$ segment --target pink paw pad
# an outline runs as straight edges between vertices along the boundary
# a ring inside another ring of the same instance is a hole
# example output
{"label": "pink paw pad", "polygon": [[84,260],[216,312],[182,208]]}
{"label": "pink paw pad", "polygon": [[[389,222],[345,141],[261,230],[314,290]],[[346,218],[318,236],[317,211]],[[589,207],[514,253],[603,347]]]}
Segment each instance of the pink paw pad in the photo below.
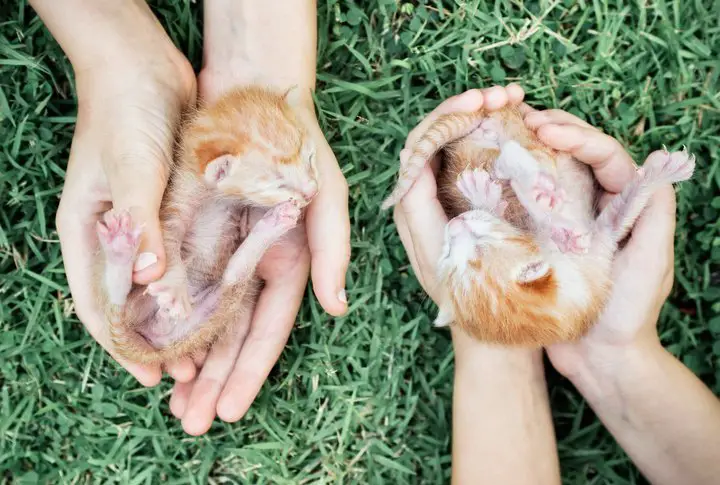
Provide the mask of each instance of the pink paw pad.
{"label": "pink paw pad", "polygon": [[664,148],[651,154],[648,158],[643,166],[638,169],[638,174],[643,177],[647,178],[649,182],[670,183],[681,182],[689,179],[692,175],[694,171],[696,162],[694,155],[689,154],[684,147],[682,151],[670,152]]}
{"label": "pink paw pad", "polygon": [[507,202],[502,199],[502,186],[497,182],[492,180],[488,172],[483,170],[474,169],[472,170],[465,170],[460,176],[456,184],[461,193],[470,201],[472,205],[479,209],[485,210],[498,216],[502,216],[507,206]]}
{"label": "pink paw pad", "polygon": [[558,247],[561,252],[565,253],[584,254],[588,252],[591,240],[591,236],[589,232],[584,232],[579,230],[566,227],[552,227],[552,239]]}
{"label": "pink paw pad", "polygon": [[565,191],[562,189],[557,187],[554,177],[546,173],[540,172],[537,177],[533,190],[533,198],[539,205],[548,210],[556,210],[561,206],[565,198]]}
{"label": "pink paw pad", "polygon": [[96,232],[104,252],[108,260],[115,263],[132,263],[134,259],[140,243],[141,229],[133,224],[132,217],[128,211],[122,211],[110,210],[104,214],[103,221],[96,222]]}

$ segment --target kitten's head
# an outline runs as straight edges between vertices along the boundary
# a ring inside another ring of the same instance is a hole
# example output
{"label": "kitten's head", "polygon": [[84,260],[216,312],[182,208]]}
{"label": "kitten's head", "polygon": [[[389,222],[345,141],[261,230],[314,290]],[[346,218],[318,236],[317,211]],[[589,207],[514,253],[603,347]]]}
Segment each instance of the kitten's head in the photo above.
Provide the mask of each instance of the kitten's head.
{"label": "kitten's head", "polygon": [[200,131],[197,127],[203,128],[206,134],[192,146],[192,153],[206,183],[226,195],[235,196],[257,206],[270,207],[289,200],[295,200],[302,206],[309,204],[319,190],[319,180],[316,162],[316,152],[314,144],[305,126],[294,110],[288,92],[283,95],[260,89],[247,89],[227,95],[196,124],[196,133]]}
{"label": "kitten's head", "polygon": [[439,274],[444,296],[435,325],[442,326],[456,324],[483,340],[504,343],[536,343],[550,337],[557,328],[556,318],[553,313],[557,300],[557,281],[552,267],[541,256],[538,248],[531,237],[485,211],[468,211],[451,220],[446,227],[445,242],[442,256],[439,262]]}

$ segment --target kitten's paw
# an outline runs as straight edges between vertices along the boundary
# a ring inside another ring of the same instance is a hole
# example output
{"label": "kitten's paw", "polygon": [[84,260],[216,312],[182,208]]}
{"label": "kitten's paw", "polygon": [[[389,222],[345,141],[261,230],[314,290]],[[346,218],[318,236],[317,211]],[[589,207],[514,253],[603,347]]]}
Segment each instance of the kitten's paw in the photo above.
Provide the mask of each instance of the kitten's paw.
{"label": "kitten's paw", "polygon": [[674,183],[688,180],[693,174],[695,167],[695,155],[690,155],[684,147],[682,151],[673,152],[669,152],[665,149],[654,152],[647,158],[643,166],[638,169],[638,174],[646,179],[647,183]]}
{"label": "kitten's paw", "polygon": [[296,226],[301,213],[301,210],[296,202],[290,201],[278,205],[269,210],[257,223],[254,229],[263,232],[285,232]]}
{"label": "kitten's paw", "polygon": [[147,286],[146,293],[154,297],[159,307],[158,318],[175,321],[187,319],[192,312],[192,308],[187,287],[184,283],[168,281],[164,278],[160,280],[152,283]]}
{"label": "kitten's paw", "polygon": [[551,227],[551,238],[561,252],[565,253],[582,254],[586,254],[590,248],[591,236],[590,232],[577,229],[561,225]]}
{"label": "kitten's paw", "polygon": [[508,204],[502,198],[502,188],[500,184],[492,179],[487,171],[476,169],[471,170],[465,170],[460,176],[456,184],[461,193],[466,197],[475,208],[487,211],[499,217],[502,216]]}
{"label": "kitten's paw", "polygon": [[553,211],[558,209],[563,203],[565,199],[565,191],[557,186],[555,178],[551,175],[544,172],[539,172],[532,190],[532,196],[534,200],[539,206],[547,211]]}
{"label": "kitten's paw", "polygon": [[133,223],[131,215],[127,210],[119,211],[114,209],[105,213],[102,221],[96,222],[96,231],[103,251],[108,262],[118,264],[132,264],[140,244],[140,239],[141,229]]}

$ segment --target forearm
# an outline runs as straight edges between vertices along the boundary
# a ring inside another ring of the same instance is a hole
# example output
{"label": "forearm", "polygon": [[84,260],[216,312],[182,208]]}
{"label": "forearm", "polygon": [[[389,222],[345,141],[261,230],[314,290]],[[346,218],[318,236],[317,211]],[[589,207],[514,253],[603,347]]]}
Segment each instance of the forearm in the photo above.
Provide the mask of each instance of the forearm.
{"label": "forearm", "polygon": [[683,483],[688,485],[717,483],[720,472],[720,402],[695,375],[657,343],[626,348],[621,357],[596,356],[571,377],[574,383],[612,434],[647,478],[656,485]]}
{"label": "forearm", "polygon": [[237,84],[259,81],[285,89],[296,86],[309,94],[315,85],[316,53],[317,37],[316,2],[312,0],[257,1],[251,0],[205,0],[203,75],[213,79],[212,92],[220,92]]}
{"label": "forearm", "polygon": [[456,363],[453,402],[453,484],[490,484],[505,483],[543,485],[560,483],[557,449],[547,393],[541,352],[522,349],[496,348],[475,343],[455,333]]}
{"label": "forearm", "polygon": [[76,72],[100,65],[115,63],[139,53],[156,52],[160,51],[167,52],[175,50],[172,43],[144,0],[61,0],[29,0],[32,6],[69,58]]}

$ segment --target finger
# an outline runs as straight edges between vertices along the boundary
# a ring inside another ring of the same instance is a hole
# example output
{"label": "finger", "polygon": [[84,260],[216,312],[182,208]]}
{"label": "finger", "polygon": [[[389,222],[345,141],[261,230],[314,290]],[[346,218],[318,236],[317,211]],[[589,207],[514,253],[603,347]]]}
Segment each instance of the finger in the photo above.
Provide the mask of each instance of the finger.
{"label": "finger", "polygon": [[103,160],[114,208],[130,210],[136,223],[143,227],[142,239],[136,262],[133,281],[138,284],[147,284],[161,277],[165,268],[165,254],[159,217],[159,211],[169,172],[170,160],[160,160],[152,156],[144,157],[137,155],[132,157],[124,156],[107,156]]}
{"label": "finger", "polygon": [[207,357],[207,350],[202,350],[202,351],[193,356],[193,361],[196,367],[197,368],[201,368],[205,361]]}
{"label": "finger", "polygon": [[571,153],[575,158],[591,167],[598,181],[607,191],[617,193],[621,191],[634,177],[636,173],[636,166],[629,155],[617,140],[593,128],[589,128],[567,124],[563,125],[549,124],[540,127],[537,133],[540,140],[554,149]]}
{"label": "finger", "polygon": [[[422,287],[427,291],[427,287],[422,275],[415,251],[414,245],[404,212],[401,210],[398,204],[394,209],[393,215],[395,224],[402,244],[405,249],[414,272]],[[411,152],[408,148],[400,151],[400,160],[401,168],[407,161]],[[431,164],[434,178],[437,174],[437,168],[433,165],[439,165],[435,163]]]}
{"label": "finger", "polygon": [[524,99],[525,95],[525,91],[519,84],[515,83],[511,83],[505,87],[508,99],[508,104],[515,106],[521,104]]}
{"label": "finger", "polygon": [[90,334],[108,353],[120,365],[144,386],[149,387],[155,386],[161,381],[162,375],[160,366],[139,364],[120,357],[113,347],[106,318],[96,302],[93,271],[94,262],[92,258],[96,251],[95,241],[96,237],[94,228],[98,215],[83,214],[88,209],[88,204],[77,206],[65,199],[61,201],[58,211],[57,224],[65,271],[72,296],[75,313],[87,329]]}
{"label": "finger", "polygon": [[251,315],[251,311],[241,316],[231,335],[216,344],[209,353],[201,370],[192,387],[182,418],[182,426],[186,433],[195,436],[200,436],[209,430],[216,415],[216,408],[218,400],[236,361],[248,332]]}
{"label": "finger", "polygon": [[535,112],[539,111],[537,110],[531,106],[526,103],[522,102],[518,107],[520,111],[520,113],[524,116],[529,115],[527,114]]}
{"label": "finger", "polygon": [[176,382],[172,390],[169,406],[171,413],[177,418],[181,420],[185,412],[190,395],[194,386],[195,381],[190,381],[188,382]]}
{"label": "finger", "polygon": [[235,422],[243,417],[256,397],[281,353],[292,329],[304,295],[304,283],[301,268],[286,276],[288,278],[267,281],[258,301],[249,333],[217,405],[217,414],[224,422]]}
{"label": "finger", "polygon": [[334,316],[343,315],[347,310],[347,298],[345,288],[346,274],[350,259],[350,227],[348,207],[348,190],[346,181],[327,143],[322,143],[318,151],[318,160],[321,183],[321,187],[315,199],[308,208],[306,224],[308,244],[311,256],[311,273],[314,293],[325,311]]}
{"label": "finger", "polygon": [[189,382],[194,379],[196,372],[196,366],[192,359],[188,358],[183,358],[177,361],[165,364],[166,371],[176,382]]}
{"label": "finger", "polygon": [[578,117],[566,111],[558,109],[550,109],[546,110],[528,112],[525,116],[525,123],[530,129],[535,130],[542,126],[547,124],[570,125],[575,125],[596,130],[596,128]]}
{"label": "finger", "polygon": [[[435,273],[438,261],[442,253],[445,227],[448,219],[437,197],[437,189],[436,182],[430,167],[426,165],[414,186],[395,210],[395,214],[402,213],[401,219],[396,216],[396,225],[400,220],[406,234],[400,233],[406,248],[411,247],[416,263],[413,267],[427,292],[432,296],[436,289],[436,280]],[[403,151],[400,157],[406,157],[408,152]]]}
{"label": "finger", "polygon": [[412,239],[404,214],[397,205],[394,210],[394,220],[399,236],[407,254],[413,271],[421,285],[426,292],[428,292],[428,286],[423,277],[423,274],[420,268],[417,257],[415,253],[414,241]]}
{"label": "finger", "polygon": [[675,192],[672,186],[668,184],[655,192],[633,227],[629,240],[622,253],[635,255],[650,263],[647,265],[663,271],[667,268],[659,268],[657,263],[668,260],[667,256],[674,254],[674,240],[676,225],[676,201]]}

